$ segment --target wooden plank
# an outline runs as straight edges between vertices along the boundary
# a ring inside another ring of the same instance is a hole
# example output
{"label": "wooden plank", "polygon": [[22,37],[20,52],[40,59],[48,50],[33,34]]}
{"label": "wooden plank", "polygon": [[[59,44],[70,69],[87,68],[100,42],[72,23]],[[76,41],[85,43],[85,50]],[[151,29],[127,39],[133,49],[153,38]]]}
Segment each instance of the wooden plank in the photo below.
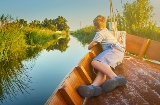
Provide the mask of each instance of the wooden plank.
{"label": "wooden plank", "polygon": [[101,44],[98,44],[91,49],[91,50],[94,55],[97,55],[103,51]]}
{"label": "wooden plank", "polygon": [[92,81],[94,79],[96,75],[94,74],[93,73],[93,67],[91,66],[91,62],[95,56],[94,57],[94,53],[93,55],[90,51],[89,53],[87,53],[81,61],[80,61],[78,65],[81,67],[82,65],[84,69],[91,79]]}
{"label": "wooden plank", "polygon": [[78,72],[79,71],[75,68],[73,72],[72,71],[67,79],[68,83],[71,87],[70,90],[71,88],[72,93],[70,93],[70,98],[71,96],[74,101],[74,103],[75,101],[77,105],[81,105],[83,103],[84,99],[84,98],[79,95],[77,91],[77,88],[81,85],[86,83],[83,81],[83,79]]}
{"label": "wooden plank", "polygon": [[134,54],[139,55],[142,45],[147,41],[147,39],[132,35],[128,34],[126,36],[126,51],[131,53]]}
{"label": "wooden plank", "polygon": [[160,62],[160,42],[159,42],[152,40],[151,40],[149,45],[145,54],[147,58],[155,60]]}
{"label": "wooden plank", "polygon": [[83,80],[84,80],[86,84],[91,84],[92,83],[92,79],[90,77],[87,73],[85,69],[84,70],[83,66],[77,66],[76,68],[78,72],[81,76]]}
{"label": "wooden plank", "polygon": [[79,85],[80,87],[80,85],[85,83],[79,78],[81,78],[77,72],[76,73],[77,69],[74,69],[65,80],[63,85],[61,89],[60,88],[61,94],[62,96],[67,103],[69,105],[79,105],[83,103],[84,99],[85,98],[83,98],[78,94],[77,89]]}
{"label": "wooden plank", "polygon": [[72,98],[70,96],[71,89],[67,89],[72,87],[69,86],[71,85],[66,84],[68,85],[65,85],[61,88],[59,90],[62,96],[68,105],[75,105],[76,104]]}
{"label": "wooden plank", "polygon": [[82,85],[80,84],[85,84],[85,83],[79,73],[77,69],[75,67],[70,74],[68,74],[67,78],[63,81],[58,90],[59,91],[55,91],[50,97],[47,101],[45,105],[59,105],[57,104],[64,105],[81,105],[83,103],[84,99],[84,98],[80,96],[76,90],[77,90],[78,86]]}
{"label": "wooden plank", "polygon": [[141,58],[143,58],[149,44],[150,40],[149,38],[148,40],[146,40],[144,41],[139,53],[138,57]]}
{"label": "wooden plank", "polygon": [[67,105],[67,104],[61,95],[60,91],[56,91],[58,92],[52,94],[45,104],[46,105]]}

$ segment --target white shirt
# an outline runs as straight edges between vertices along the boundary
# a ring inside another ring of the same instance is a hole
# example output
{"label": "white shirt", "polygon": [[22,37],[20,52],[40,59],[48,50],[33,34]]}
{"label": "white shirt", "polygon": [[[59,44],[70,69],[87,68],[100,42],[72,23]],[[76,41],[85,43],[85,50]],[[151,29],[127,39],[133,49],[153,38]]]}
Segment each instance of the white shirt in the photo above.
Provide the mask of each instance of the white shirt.
{"label": "white shirt", "polygon": [[110,34],[112,33],[106,28],[102,29],[101,31],[97,32],[96,33],[96,34],[93,40],[94,41],[101,43],[102,45],[103,50],[105,50],[112,47],[113,45],[119,48],[120,49],[124,48],[123,47],[117,40],[113,35],[114,34]]}

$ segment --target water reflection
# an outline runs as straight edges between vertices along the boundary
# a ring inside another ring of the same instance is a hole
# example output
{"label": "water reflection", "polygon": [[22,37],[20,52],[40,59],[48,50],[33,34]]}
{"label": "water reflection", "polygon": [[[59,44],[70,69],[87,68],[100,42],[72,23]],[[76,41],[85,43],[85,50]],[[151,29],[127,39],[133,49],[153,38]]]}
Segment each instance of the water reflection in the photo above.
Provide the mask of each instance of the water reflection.
{"label": "water reflection", "polygon": [[[67,51],[65,50],[69,47],[67,45],[70,39],[69,37],[67,38],[60,38],[57,43],[53,46],[53,48],[62,52]],[[48,50],[48,49],[47,48],[47,50]]]}
{"label": "water reflection", "polygon": [[[8,99],[12,101],[13,98],[16,98],[20,91],[22,94],[27,93],[29,94],[28,90],[32,90],[32,88],[30,86],[31,82],[32,84],[31,78],[28,73],[28,70],[32,70],[33,66],[34,68],[35,61],[41,51],[45,49],[46,50],[48,51],[53,50],[58,50],[62,52],[66,51],[66,50],[68,47],[68,45],[67,45],[70,39],[69,35],[66,35],[61,38],[53,40],[51,40],[45,43],[42,44],[44,45],[33,46],[26,48],[23,49],[23,51],[15,53],[16,56],[4,55],[8,57],[4,57],[7,59],[1,59],[0,64],[0,100],[2,104],[5,100],[6,99]],[[32,63],[26,65],[22,62],[25,61],[29,61]],[[1,54],[0,56],[2,56]]]}
{"label": "water reflection", "polygon": [[83,46],[85,46],[89,44],[92,40],[96,32],[95,28],[93,27],[95,26],[88,26],[84,28],[83,28],[72,33],[71,32],[72,36],[73,36],[77,38],[79,42],[80,41],[81,42]]}
{"label": "water reflection", "polygon": [[0,101],[3,102],[7,97],[11,100],[13,99],[11,98],[16,98],[16,96],[19,90],[20,92],[21,90],[21,93],[27,92],[27,89],[29,89],[28,83],[32,83],[31,82],[29,75],[27,74],[27,70],[32,68],[32,65],[28,65],[26,68],[26,66],[22,64],[22,60],[21,62],[20,59],[16,61],[11,59],[7,60],[3,60],[1,63],[0,61]]}

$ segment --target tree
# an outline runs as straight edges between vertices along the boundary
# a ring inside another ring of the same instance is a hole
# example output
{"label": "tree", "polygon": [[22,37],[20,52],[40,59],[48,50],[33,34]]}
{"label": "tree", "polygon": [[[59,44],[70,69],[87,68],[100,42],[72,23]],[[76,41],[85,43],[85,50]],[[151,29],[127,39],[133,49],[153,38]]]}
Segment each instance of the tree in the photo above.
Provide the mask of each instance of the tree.
{"label": "tree", "polygon": [[49,26],[49,24],[50,24],[48,19],[46,17],[43,22],[42,20],[42,26],[45,28]]}
{"label": "tree", "polygon": [[17,22],[21,28],[22,27],[28,26],[27,25],[27,21],[23,20],[25,19],[20,19],[18,20],[17,18]]}
{"label": "tree", "polygon": [[0,25],[2,25],[2,26],[7,23],[12,22],[10,21],[15,20],[10,16],[12,15],[6,15],[6,17],[3,13],[0,17],[0,20],[1,24]]}
{"label": "tree", "polygon": [[153,16],[152,12],[153,10],[153,6],[150,5],[149,0],[137,0],[132,3],[131,4],[127,2],[125,5],[124,3],[123,10],[124,8],[123,12],[123,16],[117,15],[117,19],[116,19],[118,22],[118,29],[121,30],[126,30],[128,33],[137,35],[139,34],[143,35],[141,34],[146,34],[149,32],[143,32],[149,29],[153,30],[155,27],[155,23],[151,20]]}
{"label": "tree", "polygon": [[66,22],[68,21],[63,17],[61,16],[57,16],[59,17],[55,19],[55,27],[56,25],[59,31],[64,31],[62,30],[66,31],[69,31],[69,27]]}

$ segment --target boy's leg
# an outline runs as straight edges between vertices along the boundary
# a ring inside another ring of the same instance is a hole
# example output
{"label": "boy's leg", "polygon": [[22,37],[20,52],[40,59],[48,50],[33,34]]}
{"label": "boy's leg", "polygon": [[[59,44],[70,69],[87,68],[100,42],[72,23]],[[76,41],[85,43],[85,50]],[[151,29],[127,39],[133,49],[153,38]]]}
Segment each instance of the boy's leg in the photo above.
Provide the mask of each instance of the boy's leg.
{"label": "boy's leg", "polygon": [[[91,63],[94,68],[95,68],[99,71],[97,76],[93,82],[93,85],[96,85],[101,86],[102,84],[102,89],[107,92],[114,90],[116,87],[125,85],[127,82],[127,81],[124,77],[120,76],[117,76],[112,70],[110,66],[98,61],[94,60],[93,59],[92,63]],[[104,81],[104,74],[105,74],[110,78],[111,78],[110,80]]]}
{"label": "boy's leg", "polygon": [[101,86],[106,80],[106,75],[103,73],[99,71],[98,71],[97,75],[92,84],[92,85],[97,86]]}
{"label": "boy's leg", "polygon": [[109,78],[113,78],[117,76],[112,70],[110,66],[101,62],[95,60],[94,59],[91,63],[94,68],[108,76]]}

